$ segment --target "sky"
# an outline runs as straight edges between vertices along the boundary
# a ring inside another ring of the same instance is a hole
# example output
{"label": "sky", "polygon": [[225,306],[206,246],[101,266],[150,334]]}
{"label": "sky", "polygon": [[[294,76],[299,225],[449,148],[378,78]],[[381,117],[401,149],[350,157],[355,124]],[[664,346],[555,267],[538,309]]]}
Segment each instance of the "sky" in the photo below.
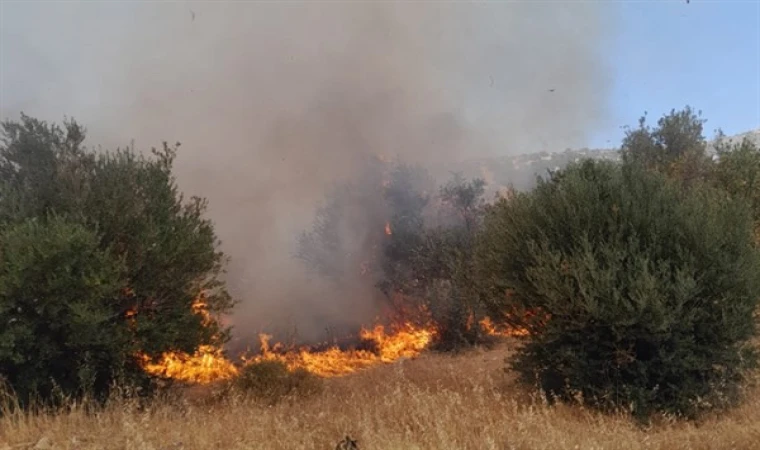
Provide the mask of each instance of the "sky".
{"label": "sky", "polygon": [[[733,1],[729,0],[703,1],[693,0],[688,4],[684,1],[621,1],[619,13],[624,17],[618,22],[622,26],[608,56],[614,71],[612,106],[618,125],[636,125],[637,119],[646,111],[652,121],[674,108],[679,109],[687,105],[702,111],[707,121],[705,131],[708,136],[718,127],[729,135],[760,128],[760,0]],[[618,145],[623,133],[619,128],[611,127],[597,133],[591,146],[609,146],[608,141]]]}

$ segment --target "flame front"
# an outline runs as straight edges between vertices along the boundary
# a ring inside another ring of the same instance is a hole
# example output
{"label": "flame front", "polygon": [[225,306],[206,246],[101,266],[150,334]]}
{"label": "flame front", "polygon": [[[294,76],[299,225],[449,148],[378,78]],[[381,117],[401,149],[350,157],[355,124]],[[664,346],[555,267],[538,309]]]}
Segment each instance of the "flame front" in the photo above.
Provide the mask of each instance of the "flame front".
{"label": "flame front", "polygon": [[394,327],[390,333],[386,331],[386,326],[378,325],[371,329],[361,329],[360,338],[375,344],[377,351],[361,350],[343,350],[335,346],[323,351],[315,352],[308,347],[287,351],[281,351],[281,345],[269,346],[270,335],[260,335],[261,345],[261,354],[253,358],[247,360],[247,364],[267,360],[279,360],[286,364],[291,370],[304,369],[319,376],[330,377],[346,375],[368,367],[383,363],[389,363],[405,357],[409,358],[417,356],[431,343],[436,331],[432,328],[420,327],[410,323]]}
{"label": "flame front", "polygon": [[390,236],[392,233],[390,222],[386,222],[385,227],[385,234]]}
{"label": "flame front", "polygon": [[[311,347],[285,349],[281,343],[270,345],[271,335],[260,334],[260,354],[250,358],[242,358],[244,364],[273,360],[283,361],[290,370],[302,369],[322,377],[332,377],[350,374],[376,365],[393,362],[402,358],[412,358],[417,356],[431,344],[436,335],[436,328],[433,324],[417,325],[412,322],[397,322],[389,326],[377,325],[371,328],[362,328],[358,336],[374,350],[354,349],[342,349],[337,346],[333,346],[325,350],[316,350]],[[233,379],[241,370],[223,354],[222,348],[211,345],[202,345],[195,353],[171,352],[164,353],[157,362],[142,354],[138,355],[138,359],[146,372],[153,375],[195,384],[207,384],[215,381]],[[486,334],[497,336],[524,336],[528,334],[527,330],[516,330],[496,325],[487,317],[478,322],[481,328]],[[202,316],[204,325],[208,326],[213,321],[202,298],[193,303],[193,311]],[[135,314],[129,314],[131,320]]]}

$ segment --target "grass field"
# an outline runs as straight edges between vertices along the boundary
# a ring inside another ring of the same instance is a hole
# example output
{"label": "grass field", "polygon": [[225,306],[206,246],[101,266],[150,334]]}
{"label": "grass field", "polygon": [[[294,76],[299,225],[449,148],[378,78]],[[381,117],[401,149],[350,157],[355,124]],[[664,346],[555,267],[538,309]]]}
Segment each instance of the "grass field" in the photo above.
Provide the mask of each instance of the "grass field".
{"label": "grass field", "polygon": [[424,354],[416,359],[370,369],[354,375],[326,380],[325,390],[316,396],[267,407],[233,397],[222,401],[208,402],[206,389],[195,388],[186,392],[182,400],[164,401],[144,411],[123,401],[93,415],[77,410],[54,414],[17,415],[0,418],[0,450],[28,448],[69,449],[273,449],[331,449],[347,434],[358,441],[360,449],[585,449],[760,449],[760,393],[751,395],[743,405],[719,417],[709,417],[696,424],[665,420],[647,429],[641,429],[624,416],[604,416],[577,406],[547,406],[514,386],[511,377],[503,373],[504,360],[509,356],[509,344],[503,344],[491,351],[474,351],[458,356]]}

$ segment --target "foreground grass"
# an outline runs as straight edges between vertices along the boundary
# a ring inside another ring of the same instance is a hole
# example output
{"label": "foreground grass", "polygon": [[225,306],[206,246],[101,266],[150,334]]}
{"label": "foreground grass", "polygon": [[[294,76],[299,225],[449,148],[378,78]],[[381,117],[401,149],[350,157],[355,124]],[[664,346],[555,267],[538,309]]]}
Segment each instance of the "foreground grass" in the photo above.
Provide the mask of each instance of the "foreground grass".
{"label": "foreground grass", "polygon": [[360,449],[669,449],[760,449],[760,393],[751,395],[744,405],[719,417],[707,418],[697,424],[666,420],[648,429],[641,429],[624,416],[605,416],[577,406],[549,406],[522,393],[501,370],[509,350],[503,346],[489,352],[474,352],[459,356],[425,355],[417,359],[377,368],[353,376],[326,380],[325,390],[315,397],[285,402],[272,407],[262,406],[234,397],[221,401],[209,402],[203,389],[187,392],[182,400],[164,401],[143,411],[128,402],[115,404],[94,415],[76,410],[58,414],[18,415],[0,418],[0,450],[35,447],[58,449],[188,449],[331,449],[347,434],[358,440]]}

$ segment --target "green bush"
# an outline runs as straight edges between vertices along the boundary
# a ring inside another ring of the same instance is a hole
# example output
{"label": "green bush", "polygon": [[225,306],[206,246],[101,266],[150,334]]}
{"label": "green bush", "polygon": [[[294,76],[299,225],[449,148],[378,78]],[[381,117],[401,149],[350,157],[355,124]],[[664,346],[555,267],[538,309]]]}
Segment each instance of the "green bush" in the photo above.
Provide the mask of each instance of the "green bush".
{"label": "green bush", "polygon": [[538,383],[551,398],[570,399],[580,393],[586,402],[602,408],[628,408],[643,418],[655,410],[690,415],[706,408],[728,405],[736,399],[744,370],[756,359],[747,342],[756,334],[753,317],[760,295],[758,253],[752,245],[752,216],[746,202],[728,199],[726,193],[697,185],[687,190],[659,174],[631,165],[584,161],[540,182],[535,190],[498,203],[488,211],[476,256],[479,292],[492,317],[528,328],[533,333],[512,366],[525,382]]}
{"label": "green bush", "polygon": [[[6,229],[33,221],[44,227],[50,216],[55,215],[81,233],[88,233],[100,255],[108,255],[121,265],[120,289],[101,304],[110,320],[102,323],[98,315],[81,317],[120,343],[122,330],[129,329],[130,346],[116,345],[120,353],[91,362],[99,366],[113,363],[112,372],[127,371],[128,378],[138,378],[143,373],[131,363],[124,364],[138,352],[155,358],[167,351],[193,352],[199,345],[224,341],[228,334],[215,323],[205,324],[203,317],[193,311],[192,305],[202,296],[209,312],[215,315],[229,311],[233,304],[220,278],[226,257],[219,251],[213,224],[205,218],[206,202],[199,198],[184,199],[171,173],[177,148],[165,145],[148,157],[132,149],[98,152],[84,149],[85,130],[75,122],[66,122],[63,128],[23,115],[20,121],[4,121],[0,135],[0,226]],[[57,329],[68,325],[56,321],[66,318],[52,315],[50,324],[38,325],[35,316],[22,316],[16,326],[39,331],[35,339],[50,339],[64,346],[74,346],[93,358],[101,352],[95,347],[89,354],[84,344],[77,344],[74,334],[60,334]],[[47,383],[48,373],[59,373],[57,377],[71,379],[76,375],[66,353],[51,353],[49,359],[41,358],[47,365],[25,375],[38,378],[41,385]],[[52,276],[41,280],[40,301],[58,305],[65,310],[76,298],[45,284],[59,282]],[[2,297],[0,310],[9,311],[20,302],[23,307],[33,309],[32,299],[21,295],[27,289],[34,292],[30,284]],[[100,298],[106,282],[99,283],[88,274],[72,272],[70,277],[88,280],[77,293],[85,298]],[[33,347],[19,346],[13,360],[7,360],[1,372],[22,370],[17,361],[36,359]],[[69,258],[81,258],[74,250],[55,256],[63,268],[81,270]],[[2,256],[8,270],[17,270],[26,256],[19,252]],[[61,225],[50,224],[51,233],[57,233]],[[93,292],[85,292],[84,286],[89,286]],[[97,389],[105,389],[101,382]]]}
{"label": "green bush", "polygon": [[673,110],[668,114],[662,116],[658,121],[656,127],[652,128],[646,124],[646,117],[640,118],[638,128],[631,130],[627,130],[621,149],[622,159],[627,164],[636,164],[648,169],[657,171],[688,186],[705,179],[708,171],[709,161],[706,155],[707,142],[703,135],[703,128],[706,121],[701,118],[701,112],[695,113],[691,107],[687,106],[679,111]]}
{"label": "green bush", "polygon": [[125,282],[125,265],[100,248],[97,236],[80,225],[68,223],[60,218],[53,217],[46,221],[32,219],[4,228],[0,234],[0,324],[0,371],[22,402],[26,404],[31,400],[48,400],[54,395],[91,394],[105,391],[114,380],[114,368],[135,364],[127,358],[134,349],[127,326],[114,315],[113,307]]}
{"label": "green bush", "polygon": [[756,241],[760,242],[760,147],[748,139],[744,139],[740,142],[728,142],[721,136],[718,140],[716,147],[717,161],[712,167],[710,179],[715,186],[726,191],[733,197],[746,199],[751,205],[756,226],[755,231]]}
{"label": "green bush", "polygon": [[257,362],[249,363],[242,368],[240,373],[234,381],[233,386],[237,391],[250,398],[270,404],[274,404],[288,397],[305,398],[320,393],[322,389],[322,380],[310,372],[301,368],[291,371],[282,361],[274,360],[265,360]]}

